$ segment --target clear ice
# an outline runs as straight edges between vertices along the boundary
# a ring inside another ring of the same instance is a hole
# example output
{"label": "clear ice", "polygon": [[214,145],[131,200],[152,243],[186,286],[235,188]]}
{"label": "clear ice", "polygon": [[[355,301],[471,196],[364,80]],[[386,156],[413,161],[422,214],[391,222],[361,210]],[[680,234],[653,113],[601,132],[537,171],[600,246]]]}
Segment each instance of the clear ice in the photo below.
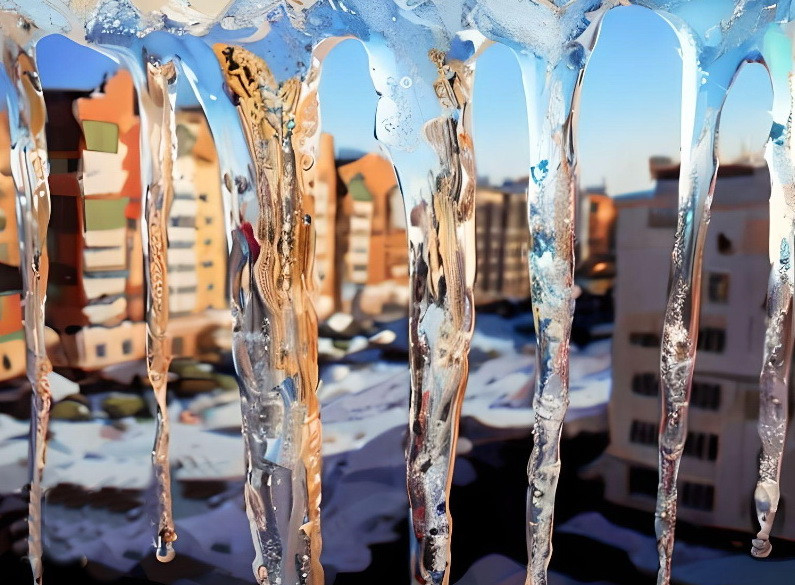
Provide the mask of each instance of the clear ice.
{"label": "clear ice", "polygon": [[155,56],[144,54],[146,81],[145,87],[139,87],[138,91],[144,137],[142,153],[149,156],[149,176],[144,202],[144,258],[147,280],[147,312],[146,316],[147,348],[147,371],[157,404],[157,426],[152,458],[158,497],[158,521],[156,541],[156,557],[164,563],[174,558],[173,542],[177,539],[172,512],[170,470],[168,452],[170,429],[167,405],[167,379],[171,359],[170,342],[167,331],[169,315],[168,292],[168,217],[174,194],[173,177],[177,146],[175,116],[177,69],[173,60],[161,64]]}
{"label": "clear ice", "polygon": [[771,177],[769,255],[771,266],[767,299],[767,328],[765,337],[763,365],[760,376],[760,400],[759,433],[762,446],[759,463],[759,474],[754,496],[760,530],[752,543],[751,555],[761,558],[769,556],[772,547],[769,540],[780,498],[779,480],[786,434],[790,370],[793,348],[792,307],[795,278],[791,256],[795,242],[795,177],[793,166],[792,135],[793,91],[791,79],[793,68],[792,41],[788,35],[792,30],[792,24],[771,26],[765,36],[763,54],[774,86],[773,125],[766,147],[766,156]]}
{"label": "clear ice", "polygon": [[681,158],[679,210],[660,362],[663,403],[659,447],[660,478],[656,519],[660,584],[669,584],[676,515],[676,478],[687,432],[688,407],[698,335],[701,262],[717,168],[716,143],[721,108],[736,71],[747,61],[764,61],[774,83],[774,123],[766,151],[772,179],[768,327],[760,386],[760,475],[755,497],[761,529],[753,543],[753,555],[766,557],[778,499],[778,480],[786,426],[789,361],[792,351],[793,238],[795,203],[791,120],[793,107],[790,3],[767,0],[572,0],[237,0],[216,4],[170,1],[112,0],[0,2],[12,146],[12,168],[19,209],[29,377],[34,390],[31,432],[30,555],[35,581],[41,582],[41,483],[49,403],[43,313],[46,284],[46,230],[49,214],[44,104],[35,69],[34,42],[43,34],[60,33],[112,56],[133,73],[141,107],[148,287],[148,370],[158,405],[158,429],[153,457],[158,493],[158,553],[166,561],[176,538],[170,507],[166,381],[169,359],[165,219],[173,189],[175,87],[179,78],[189,85],[205,113],[218,149],[230,261],[230,298],[234,320],[233,352],[239,380],[247,467],[245,496],[255,550],[254,575],[261,585],[322,583],[320,520],[321,419],[317,399],[317,324],[312,301],[313,228],[303,202],[312,196],[320,115],[316,89],[324,57],[341,38],[358,38],[368,53],[372,79],[379,96],[375,134],[392,159],[406,206],[411,302],[409,320],[411,387],[407,476],[412,528],[412,579],[419,584],[449,583],[451,522],[449,496],[460,409],[467,382],[468,354],[473,328],[475,165],[470,119],[476,59],[489,42],[503,43],[515,52],[522,72],[528,111],[530,147],[528,199],[531,289],[537,341],[534,441],[528,469],[527,522],[528,584],[545,585],[550,558],[555,493],[560,469],[560,437],[568,403],[568,355],[573,308],[574,212],[577,189],[576,123],[578,90],[604,14],[614,6],[631,3],[654,10],[671,25],[679,38],[683,64]]}
{"label": "clear ice", "polygon": [[11,143],[11,171],[16,192],[18,231],[20,238],[20,265],[23,287],[23,315],[27,353],[27,376],[32,388],[32,399],[29,452],[29,477],[28,552],[34,584],[42,582],[42,505],[43,501],[42,478],[45,464],[46,444],[51,396],[48,376],[52,369],[46,353],[44,319],[48,267],[47,254],[47,230],[50,214],[50,196],[47,178],[49,167],[45,134],[46,110],[35,59],[35,43],[41,33],[28,19],[9,13],[0,13],[0,26],[2,30],[4,72],[8,86],[6,98],[8,107]]}

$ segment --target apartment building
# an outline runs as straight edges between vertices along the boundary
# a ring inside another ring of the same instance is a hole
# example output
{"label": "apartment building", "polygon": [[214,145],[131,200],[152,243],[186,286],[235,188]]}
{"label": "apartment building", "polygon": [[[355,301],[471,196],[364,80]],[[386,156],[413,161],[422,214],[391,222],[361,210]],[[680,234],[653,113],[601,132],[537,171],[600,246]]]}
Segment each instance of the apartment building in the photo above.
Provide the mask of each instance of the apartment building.
{"label": "apartment building", "polygon": [[479,186],[476,193],[476,236],[477,268],[474,291],[476,304],[480,304],[507,298],[517,300],[529,297],[530,291],[528,260],[527,256],[530,239],[527,216],[527,181],[520,181],[513,183],[506,183],[501,187],[495,188]]}
{"label": "apartment building", "polygon": [[[680,472],[679,513],[681,520],[739,530],[757,531],[753,498],[760,445],[756,429],[759,404],[758,378],[761,367],[766,310],[765,303],[768,275],[768,221],[769,176],[765,166],[738,164],[720,167],[703,261],[701,318],[697,360],[690,403],[689,430]],[[616,310],[617,315],[613,345],[613,387],[609,410],[610,444],[603,468],[608,500],[653,512],[657,486],[657,432],[660,418],[659,351],[666,301],[671,252],[677,217],[678,165],[654,158],[650,168],[657,183],[653,193],[618,198]],[[788,500],[795,497],[795,467],[788,456],[784,461],[782,499],[775,534],[795,539],[795,523],[786,521]],[[785,449],[795,451],[791,432]]]}
{"label": "apartment building", "polygon": [[[95,92],[51,91],[44,93],[51,121],[47,128],[51,165],[52,218],[49,233],[50,277],[48,289],[47,323],[59,333],[65,356],[65,365],[89,370],[145,357],[145,286],[141,232],[140,129],[132,77],[122,70]],[[226,302],[226,247],[217,156],[205,118],[197,109],[177,113],[179,154],[175,167],[175,199],[169,215],[169,274],[172,350],[175,356],[198,354],[207,332],[229,324]]]}
{"label": "apartment building", "polygon": [[405,290],[408,283],[408,254],[406,221],[401,195],[391,163],[379,155],[370,153],[350,163],[339,166],[337,171],[345,192],[340,201],[338,213],[338,236],[340,245],[336,253],[340,261],[340,281],[355,286],[360,307],[366,314],[378,314],[386,304],[406,305],[407,301]]}

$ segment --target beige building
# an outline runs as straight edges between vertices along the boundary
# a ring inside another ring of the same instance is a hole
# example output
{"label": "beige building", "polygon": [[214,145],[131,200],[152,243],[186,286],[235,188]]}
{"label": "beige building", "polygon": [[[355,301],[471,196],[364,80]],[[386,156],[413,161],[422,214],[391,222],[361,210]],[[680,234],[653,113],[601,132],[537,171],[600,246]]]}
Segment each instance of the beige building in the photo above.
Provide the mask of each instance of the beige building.
{"label": "beige building", "polygon": [[340,281],[356,286],[356,296],[353,311],[362,310],[365,314],[378,315],[386,305],[406,306],[408,301],[407,293],[408,275],[408,252],[406,222],[401,195],[391,163],[379,155],[370,153],[337,169],[345,193],[340,200],[338,213],[337,250],[338,267]]}
{"label": "beige building", "polygon": [[315,178],[311,196],[305,203],[306,211],[312,218],[315,236],[315,247],[314,266],[316,278],[316,290],[315,305],[319,319],[325,319],[338,310],[341,304],[338,273],[336,269],[337,239],[337,187],[338,179],[335,158],[333,137],[329,134],[321,134]]}
{"label": "beige building", "polygon": [[[768,276],[768,218],[769,176],[765,166],[724,165],[719,173],[703,261],[701,318],[697,361],[690,404],[689,431],[681,466],[679,515],[683,521],[756,532],[753,497],[760,444],[756,429],[758,414],[758,384],[765,327],[765,301]],[[655,159],[651,172],[658,182],[654,193],[618,199],[616,313],[613,353],[613,389],[609,408],[611,441],[605,461],[606,498],[614,502],[650,511],[654,510],[657,485],[657,435],[660,417],[659,374],[660,344],[673,239],[677,218],[678,167]],[[782,498],[774,534],[795,539],[795,522],[786,521],[786,504],[795,494],[795,466],[791,465],[792,456],[785,456]],[[795,451],[791,433],[786,451]]]}
{"label": "beige building", "polygon": [[480,304],[507,298],[516,300],[530,297],[530,285],[527,253],[530,240],[527,216],[527,182],[504,184],[501,188],[478,187],[476,197],[476,236],[477,268],[474,291],[476,304]]}

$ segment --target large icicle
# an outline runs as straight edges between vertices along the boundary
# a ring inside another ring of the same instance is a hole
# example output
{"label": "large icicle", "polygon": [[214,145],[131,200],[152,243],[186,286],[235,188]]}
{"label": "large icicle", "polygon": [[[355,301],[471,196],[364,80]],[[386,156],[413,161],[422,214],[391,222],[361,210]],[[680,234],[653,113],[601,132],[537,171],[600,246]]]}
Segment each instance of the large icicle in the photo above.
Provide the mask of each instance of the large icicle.
{"label": "large icicle", "polygon": [[47,230],[50,213],[50,195],[47,177],[49,172],[45,134],[46,110],[36,65],[33,45],[38,32],[30,22],[14,14],[0,13],[3,45],[3,62],[10,89],[7,97],[11,143],[10,163],[17,199],[17,219],[20,238],[20,266],[23,288],[23,314],[27,352],[27,375],[32,388],[32,404],[29,453],[29,474],[28,555],[35,584],[42,583],[42,504],[44,495],[42,489],[51,396],[48,376],[52,370],[45,344],[45,303],[47,284]]}
{"label": "large icicle", "polygon": [[792,125],[793,102],[792,73],[792,43],[783,30],[777,26],[771,28],[766,35],[764,54],[774,87],[773,126],[766,148],[766,157],[770,171],[771,181],[769,251],[771,266],[767,304],[767,328],[765,338],[763,365],[760,376],[760,405],[759,432],[762,448],[759,463],[759,476],[754,496],[760,529],[753,542],[751,552],[754,557],[768,557],[772,548],[769,539],[775,518],[780,496],[779,480],[786,434],[790,367],[793,348],[792,305],[795,280],[792,257],[795,232],[795,176],[793,172]]}
{"label": "large icicle", "polygon": [[528,568],[526,584],[547,585],[547,566],[551,557],[554,502],[560,467],[560,440],[563,422],[569,401],[569,343],[574,306],[573,287],[574,253],[574,209],[577,184],[573,136],[576,112],[573,104],[580,85],[586,54],[582,44],[574,43],[564,53],[560,61],[552,63],[526,56],[519,56],[528,107],[531,169],[528,196],[528,213],[532,244],[530,257],[531,294],[537,346],[537,371],[533,404],[535,415],[533,447],[528,466],[527,523]]}
{"label": "large icicle", "polygon": [[167,562],[174,558],[173,542],[177,539],[172,512],[169,449],[170,427],[167,406],[167,379],[171,356],[170,339],[167,332],[169,319],[167,259],[168,217],[173,195],[173,169],[177,148],[175,110],[177,67],[174,61],[161,63],[151,56],[146,56],[146,87],[139,87],[139,100],[142,112],[142,150],[149,159],[145,164],[149,171],[144,203],[144,220],[143,224],[145,270],[147,278],[147,302],[146,321],[147,343],[147,370],[157,403],[157,428],[152,456],[156,485],[158,516],[156,552],[158,560]]}
{"label": "large icicle", "polygon": [[[382,46],[368,45],[376,88],[386,86],[379,107],[376,135],[391,154],[403,195],[408,226],[410,291],[409,324],[411,387],[407,457],[407,482],[413,532],[412,563],[414,582],[424,584],[449,583],[451,520],[448,501],[455,455],[460,410],[468,377],[468,355],[475,319],[473,292],[475,260],[474,222],[476,177],[471,129],[471,94],[474,77],[474,61],[484,39],[477,34],[465,40],[457,39],[448,53],[434,48],[419,52],[427,61],[410,66]],[[422,131],[427,142],[414,150],[404,148],[402,141],[412,136],[410,132],[390,134],[395,125],[389,123],[397,111],[401,112],[407,127]],[[425,111],[420,103],[426,91],[437,100]],[[434,118],[422,117],[434,111]]]}
{"label": "large icicle", "polygon": [[311,143],[317,131],[316,79],[303,80],[293,76],[279,84],[264,61],[244,48],[217,44],[215,51],[230,90],[236,100],[255,166],[257,208],[240,207],[241,226],[235,231],[230,266],[233,311],[235,318],[234,355],[241,386],[244,437],[247,449],[247,480],[245,488],[247,508],[256,554],[253,570],[260,584],[322,584],[323,572],[319,561],[321,545],[319,504],[320,500],[321,433],[317,395],[317,321],[310,297],[311,227],[309,217],[303,214],[301,171],[311,166]]}
{"label": "large icicle", "polygon": [[681,157],[678,221],[672,255],[672,266],[669,293],[663,327],[660,366],[662,409],[659,440],[659,479],[655,525],[659,562],[658,585],[667,585],[670,581],[677,506],[677,477],[687,432],[687,418],[698,336],[702,258],[717,170],[717,134],[720,112],[733,77],[741,62],[731,53],[704,70],[699,66],[693,41],[682,34],[683,78]]}

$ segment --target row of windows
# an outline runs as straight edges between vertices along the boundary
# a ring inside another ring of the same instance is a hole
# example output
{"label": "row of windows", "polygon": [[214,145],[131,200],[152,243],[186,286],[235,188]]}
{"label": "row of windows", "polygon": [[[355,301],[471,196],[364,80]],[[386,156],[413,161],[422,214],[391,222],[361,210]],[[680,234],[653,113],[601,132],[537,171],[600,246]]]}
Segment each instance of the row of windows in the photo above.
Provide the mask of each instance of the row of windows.
{"label": "row of windows", "polygon": [[[182,354],[184,343],[182,337],[173,337],[171,346],[173,354]],[[107,343],[100,343],[95,346],[95,355],[100,358],[107,356]],[[130,355],[133,351],[133,347],[132,340],[128,339],[123,341],[121,347],[123,355]]]}
{"label": "row of windows", "polygon": [[[714,485],[689,482],[683,482],[681,493],[681,506],[702,511],[712,511],[714,507]],[[656,470],[643,467],[631,466],[629,472],[629,493],[655,498],[657,494],[658,482],[658,475]]]}
{"label": "row of windows", "polygon": [[[101,358],[107,356],[107,344],[103,343],[95,345],[95,352],[96,356]],[[128,339],[123,341],[121,349],[123,355],[129,355],[132,353],[133,349],[132,341]]]}
{"label": "row of windows", "polygon": [[[717,459],[718,449],[718,436],[711,433],[689,432],[686,439],[684,450],[684,455],[696,458],[701,460],[714,461]],[[630,430],[630,442],[637,444],[648,445],[656,445],[658,441],[658,428],[657,424],[644,421],[633,420]]]}
{"label": "row of windows", "polygon": [[[692,384],[690,401],[690,405],[696,407],[711,410],[718,410],[720,406],[721,387],[720,384],[694,380]],[[655,397],[659,395],[659,379],[657,375],[652,373],[638,373],[633,375],[631,386],[632,392],[639,395]]]}
{"label": "row of windows", "polygon": [[[721,353],[724,351],[726,342],[726,334],[724,329],[711,327],[700,328],[697,344],[697,350],[715,353]],[[661,340],[660,335],[654,333],[642,332],[631,332],[629,335],[629,343],[634,346],[659,348],[661,344]]]}

